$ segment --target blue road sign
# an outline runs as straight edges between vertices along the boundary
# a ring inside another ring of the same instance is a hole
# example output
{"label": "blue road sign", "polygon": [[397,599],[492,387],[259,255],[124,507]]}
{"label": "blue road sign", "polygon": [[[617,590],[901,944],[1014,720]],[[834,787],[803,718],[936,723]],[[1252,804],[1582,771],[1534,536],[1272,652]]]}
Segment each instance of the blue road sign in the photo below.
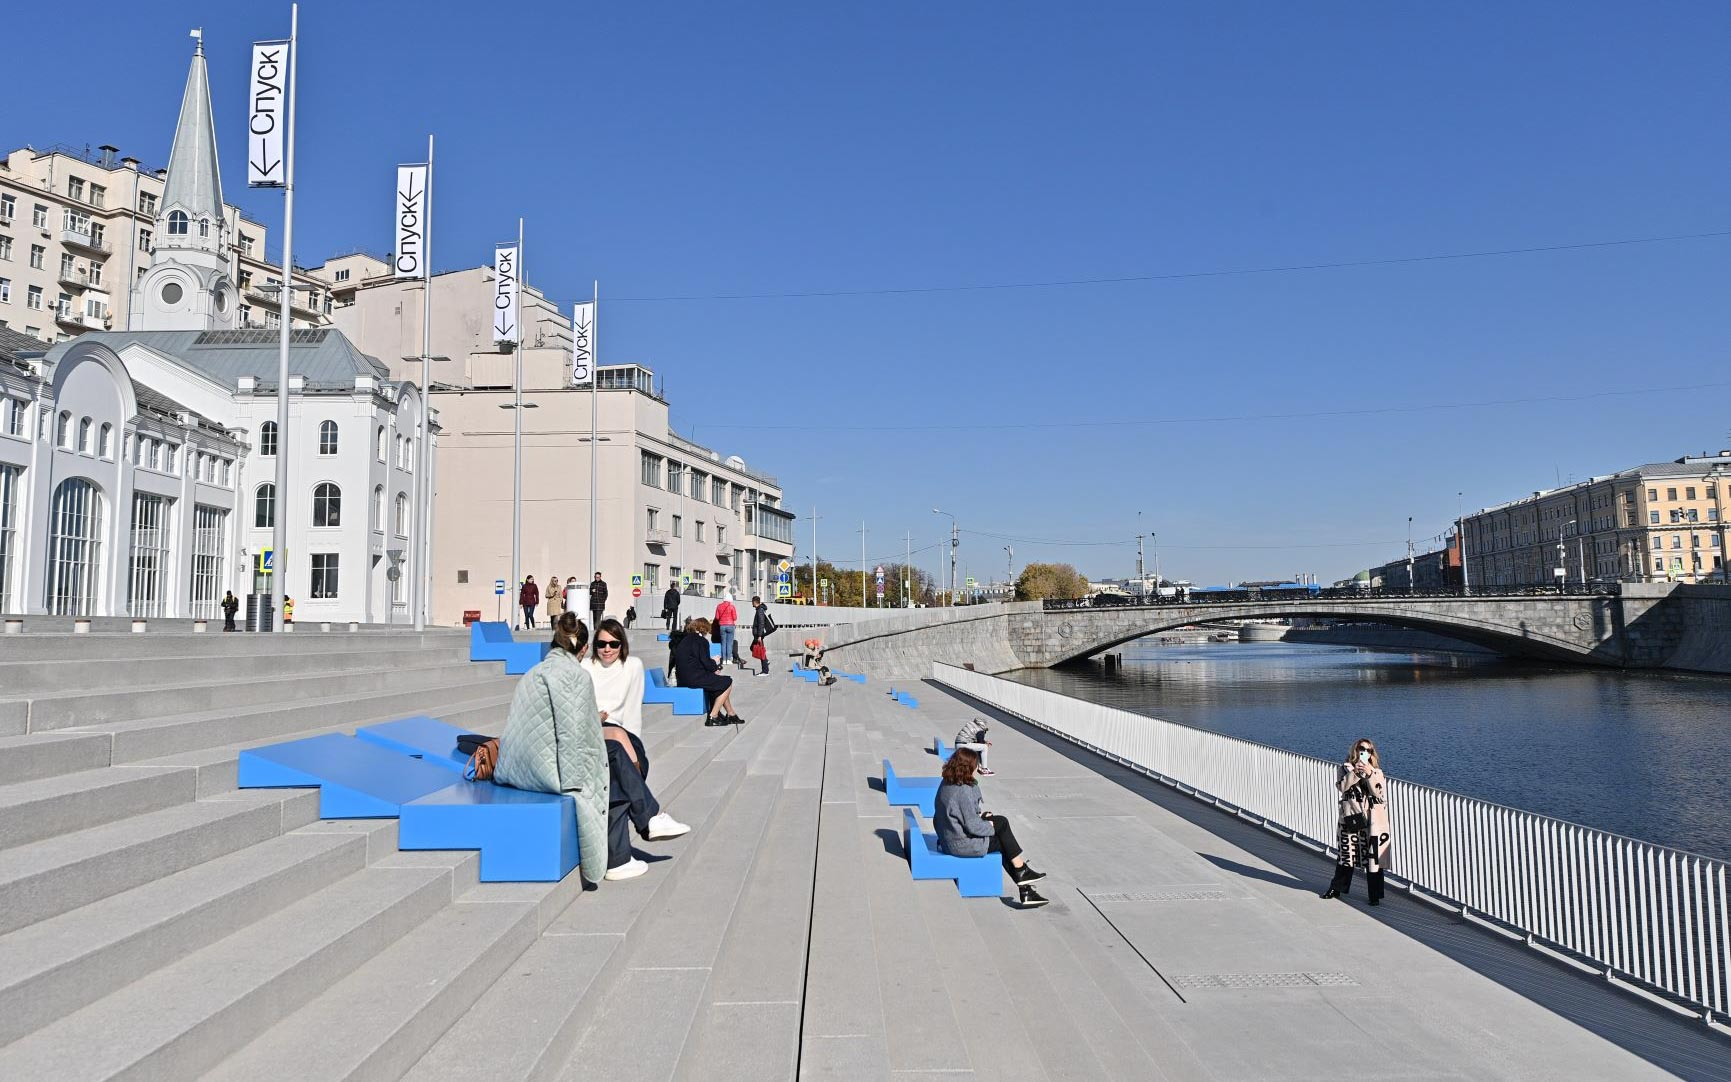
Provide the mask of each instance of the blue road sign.
{"label": "blue road sign", "polygon": [[506,591],[506,581],[503,579],[495,579],[495,592],[496,596],[503,596]]}

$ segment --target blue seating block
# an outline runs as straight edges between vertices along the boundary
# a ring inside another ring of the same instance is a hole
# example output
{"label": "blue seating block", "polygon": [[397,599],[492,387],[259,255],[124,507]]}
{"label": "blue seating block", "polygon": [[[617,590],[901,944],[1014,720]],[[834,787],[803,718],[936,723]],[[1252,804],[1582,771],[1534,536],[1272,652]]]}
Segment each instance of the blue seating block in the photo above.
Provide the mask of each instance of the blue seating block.
{"label": "blue seating block", "polygon": [[330,734],[241,751],[237,765],[238,788],[317,787],[320,791],[320,818],[397,818],[401,806],[453,784],[452,771],[350,736]]}
{"label": "blue seating block", "polygon": [[399,849],[474,849],[480,852],[479,880],[486,882],[558,882],[579,865],[579,854],[575,804],[571,796],[518,790],[495,783],[458,782],[402,805],[398,831]]}
{"label": "blue seating block", "polygon": [[666,642],[670,641],[670,635],[667,633],[659,633],[656,638],[658,642]]}
{"label": "blue seating block", "polygon": [[918,708],[918,700],[911,695],[905,692],[892,692],[892,698],[899,703],[910,708]]}
{"label": "blue seating block", "polygon": [[800,677],[806,681],[816,683],[821,679],[821,670],[807,669],[797,661],[793,663],[792,670],[793,674]]}
{"label": "blue seating block", "polygon": [[913,805],[919,807],[923,814],[929,818],[935,814],[935,798],[941,777],[898,777],[889,761],[885,759],[883,763],[883,776],[886,798],[891,805]]}
{"label": "blue seating block", "polygon": [[954,748],[945,742],[942,737],[934,737],[934,748],[939,759],[945,762],[953,755]]}
{"label": "blue seating block", "polygon": [[702,689],[668,686],[664,669],[645,667],[646,677],[643,700],[644,704],[672,704],[674,715],[700,715],[706,713]]}
{"label": "blue seating block", "polygon": [[832,669],[832,675],[840,679],[846,679],[857,683],[863,685],[867,683],[867,677],[863,674],[846,673]]}
{"label": "blue seating block", "polygon": [[551,647],[550,642],[519,643],[515,641],[507,624],[500,622],[477,622],[471,625],[471,661],[502,661],[506,663],[506,674],[519,675],[527,672],[546,657]]}
{"label": "blue seating block", "polygon": [[904,810],[904,844],[909,857],[911,876],[916,880],[949,878],[956,881],[959,893],[965,897],[995,897],[1002,895],[1002,869],[1000,857],[995,854],[973,857],[952,856],[938,850],[936,836],[923,831],[919,818],[911,807]]}
{"label": "blue seating block", "polygon": [[358,739],[452,770],[460,776],[466,768],[469,757],[456,749],[457,737],[469,732],[425,716],[416,716],[357,728],[355,735]]}

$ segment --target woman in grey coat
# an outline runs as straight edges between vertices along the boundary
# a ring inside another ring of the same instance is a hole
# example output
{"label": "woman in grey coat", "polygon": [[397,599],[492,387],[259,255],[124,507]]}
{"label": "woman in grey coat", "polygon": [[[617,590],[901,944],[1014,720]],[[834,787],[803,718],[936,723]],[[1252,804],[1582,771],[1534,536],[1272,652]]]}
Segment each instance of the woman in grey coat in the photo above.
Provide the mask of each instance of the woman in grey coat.
{"label": "woman in grey coat", "polygon": [[1325,899],[1343,896],[1349,892],[1355,867],[1366,869],[1368,904],[1379,906],[1384,892],[1384,872],[1389,854],[1391,832],[1386,800],[1386,780],[1375,743],[1366,737],[1354,743],[1345,762],[1337,768],[1337,788],[1339,795],[1338,862],[1333,880],[1322,895]]}
{"label": "woman in grey coat", "polygon": [[982,812],[980,791],[975,781],[980,759],[974,751],[958,747],[946,763],[935,799],[933,823],[940,851],[953,856],[981,856],[991,852],[999,853],[1005,870],[1018,885],[1021,907],[1033,909],[1049,902],[1032,888],[1032,884],[1046,877],[1026,862],[1007,818]]}

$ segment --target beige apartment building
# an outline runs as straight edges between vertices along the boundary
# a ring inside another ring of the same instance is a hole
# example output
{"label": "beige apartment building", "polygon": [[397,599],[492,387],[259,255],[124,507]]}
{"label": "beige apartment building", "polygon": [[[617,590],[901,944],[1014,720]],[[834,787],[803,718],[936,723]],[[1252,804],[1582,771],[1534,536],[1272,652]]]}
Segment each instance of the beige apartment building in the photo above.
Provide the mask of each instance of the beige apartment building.
{"label": "beige apartment building", "polygon": [[1468,585],[1518,585],[1564,581],[1575,584],[1593,579],[1649,582],[1725,580],[1727,547],[1726,486],[1731,483],[1731,450],[1640,466],[1552,490],[1536,491],[1530,496],[1465,517]]}
{"label": "beige apartment building", "polygon": [[[134,289],[151,265],[168,169],[146,170],[135,156],[118,157],[118,148],[104,145],[93,153],[60,146],[41,151],[27,146],[0,158],[0,325],[52,344],[88,330],[138,330]],[[266,261],[267,229],[243,216],[235,206],[225,203],[222,223],[212,223],[230,260],[228,276],[236,285],[240,327],[267,328],[281,326],[281,266]],[[327,326],[333,304],[332,283],[311,272],[297,272],[289,309],[293,326]]]}
{"label": "beige apartment building", "polygon": [[[609,613],[621,616],[634,603],[640,620],[653,622],[669,584],[710,601],[685,603],[682,615],[707,614],[728,587],[740,598],[773,593],[778,560],[794,557],[794,515],[782,507],[783,491],[774,477],[672,432],[668,403],[651,369],[630,364],[599,367],[595,390],[571,387],[571,319],[525,282],[521,570],[545,589],[549,577],[588,579],[592,567],[601,571],[610,588]],[[516,593],[511,577],[512,553],[514,358],[491,341],[492,268],[481,267],[433,276],[432,354],[436,359],[431,400],[440,420],[432,544],[432,620],[443,625],[459,622],[467,610],[510,618]],[[383,260],[351,258],[344,266],[320,268],[339,287],[332,321],[364,351],[386,362],[393,378],[419,380],[424,287],[420,281],[393,281]],[[598,454],[597,549],[592,563],[589,544],[591,454]],[[592,399],[598,414],[596,443],[590,443]],[[497,580],[507,580],[505,596],[494,594]],[[337,269],[350,270],[349,278],[337,282]],[[643,596],[632,599],[634,575]]]}

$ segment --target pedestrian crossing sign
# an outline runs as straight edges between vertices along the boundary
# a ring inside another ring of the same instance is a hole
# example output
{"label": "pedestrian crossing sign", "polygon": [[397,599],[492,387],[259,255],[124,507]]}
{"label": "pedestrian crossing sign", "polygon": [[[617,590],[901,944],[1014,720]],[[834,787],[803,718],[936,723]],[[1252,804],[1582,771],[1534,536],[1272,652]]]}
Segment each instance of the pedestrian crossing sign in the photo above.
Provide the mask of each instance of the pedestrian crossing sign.
{"label": "pedestrian crossing sign", "polygon": [[639,574],[631,576],[631,586],[635,588],[640,588],[643,584],[643,576]]}
{"label": "pedestrian crossing sign", "polygon": [[786,582],[781,582],[777,584],[777,598],[787,598],[791,596],[791,585]]}

